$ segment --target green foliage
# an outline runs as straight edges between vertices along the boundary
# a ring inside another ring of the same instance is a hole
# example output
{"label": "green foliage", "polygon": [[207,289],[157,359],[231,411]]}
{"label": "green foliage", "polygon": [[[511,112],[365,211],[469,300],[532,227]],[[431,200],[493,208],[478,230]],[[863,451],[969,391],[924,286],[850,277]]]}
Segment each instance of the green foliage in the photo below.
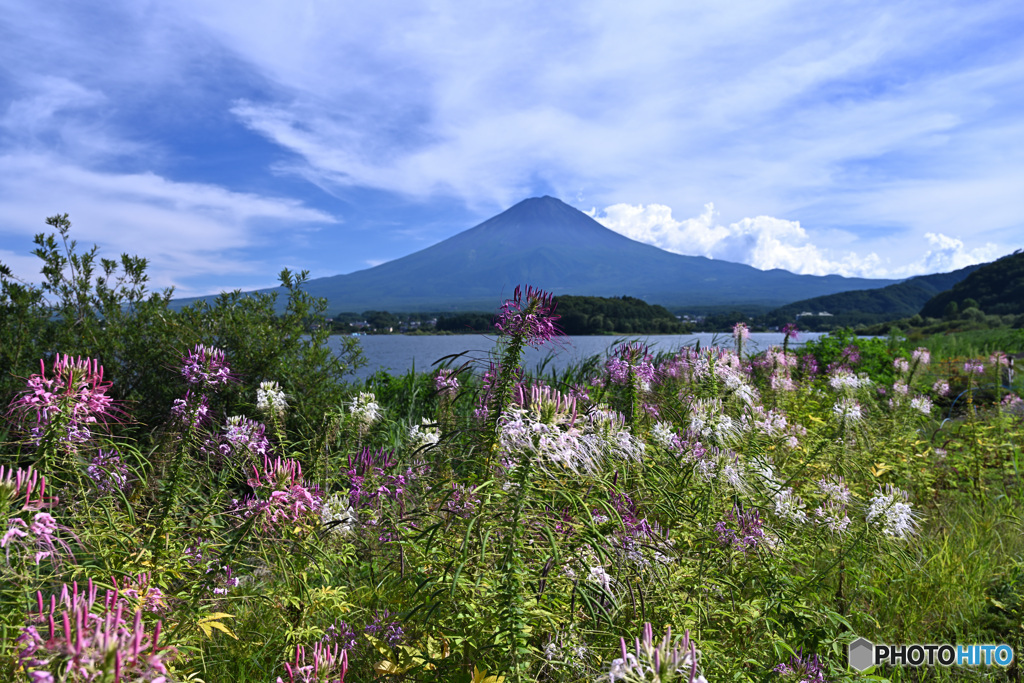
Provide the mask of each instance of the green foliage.
{"label": "green foliage", "polygon": [[1024,314],[1024,249],[982,266],[951,288],[936,295],[922,306],[920,314],[925,317],[938,317],[951,314],[971,308],[979,309],[988,314],[1003,315],[1007,314],[1018,315]]}
{"label": "green foliage", "polygon": [[643,300],[627,296],[612,298],[564,295],[556,297],[560,317],[559,326],[566,335],[594,335],[614,332],[628,334],[659,334],[684,333],[688,327],[677,320],[675,316],[662,306],[649,304]]}
{"label": "green foliage", "polygon": [[[845,365],[856,372],[862,372],[877,380],[891,383],[895,375],[893,361],[904,349],[904,341],[896,337],[886,339],[857,337],[851,329],[843,329],[806,343],[800,353],[812,354],[816,359],[821,370],[833,365]],[[849,362],[851,355],[855,355],[859,359],[855,362]]]}
{"label": "green foliage", "polygon": [[[305,275],[284,272],[281,280],[289,301],[280,316],[274,295],[228,294],[173,314],[155,302],[151,333],[168,335],[160,383],[138,385],[129,413],[145,409],[158,416],[187,391],[177,358],[195,340],[226,348],[235,382],[187,389],[207,396],[212,410],[206,420],[166,420],[152,433],[126,419],[75,443],[64,438],[74,415],[71,399],[57,400],[37,445],[21,410],[0,458],[4,468],[44,463],[48,447],[65,455],[48,463],[48,502],[32,508],[7,480],[0,484],[0,517],[10,529],[29,529],[43,509],[55,519],[56,552],[38,558],[38,537],[10,535],[0,566],[0,679],[26,682],[17,658],[38,602],[73,581],[120,587],[127,613],[149,630],[160,620],[172,680],[288,680],[286,667],[322,641],[348,650],[348,681],[579,682],[606,679],[622,639],[689,631],[708,681],[787,681],[775,668],[800,653],[818,655],[824,680],[861,680],[846,667],[845,645],[860,635],[877,642],[1006,642],[1022,648],[1020,616],[1024,598],[1024,543],[1018,529],[1024,506],[1024,425],[1016,399],[1024,390],[1018,377],[993,395],[977,389],[1002,377],[987,355],[1019,336],[942,337],[914,345],[932,347],[932,361],[895,366],[913,347],[902,339],[858,339],[848,329],[807,344],[822,369],[840,363],[872,380],[840,386],[802,373],[795,354],[779,350],[741,360],[727,349],[684,349],[650,358],[638,354],[616,375],[597,357],[560,373],[522,380],[517,372],[524,339],[503,338],[490,359],[502,367],[498,377],[480,378],[491,365],[462,367],[452,393],[438,393],[434,373],[376,374],[357,388],[343,382],[356,352],[336,360],[323,353],[322,305],[302,290]],[[48,294],[67,308],[43,302],[31,287],[10,284],[4,310],[33,324],[38,336],[65,334],[69,344],[102,344],[110,320],[126,329],[145,318],[96,316],[95,300],[77,307],[76,287]],[[963,364],[980,358],[986,373],[966,379],[972,408],[955,412],[934,385],[963,381]],[[253,389],[265,378],[279,381],[291,397],[285,416],[254,410]],[[885,485],[907,492],[908,516],[884,513]],[[123,480],[95,464],[99,451],[120,453]],[[265,421],[242,439],[236,414]],[[885,670],[889,680],[915,680],[916,669]],[[978,678],[1011,679],[1014,670],[983,669]],[[110,366],[131,370],[140,360],[114,357]],[[639,380],[643,362],[659,368],[652,381]],[[952,679],[964,670],[935,670],[928,675]]]}
{"label": "green foliage", "polygon": [[804,316],[799,319],[801,327],[809,331],[821,331],[881,323],[915,315],[928,300],[960,282],[981,266],[970,266],[953,272],[919,276],[881,288],[850,291],[798,301],[776,309],[765,316],[764,323],[770,326],[779,326],[795,321],[797,315],[806,312],[817,314],[824,311],[830,313],[831,317]]}
{"label": "green foliage", "polygon": [[134,418],[146,426],[159,426],[177,393],[179,359],[184,352],[200,343],[221,347],[232,355],[240,381],[233,393],[225,398],[227,408],[238,411],[254,402],[256,389],[262,380],[280,381],[294,398],[298,408],[292,419],[316,422],[341,399],[341,380],[365,362],[356,340],[345,339],[338,354],[329,349],[323,316],[326,303],[302,290],[309,274],[280,273],[281,284],[288,298],[283,314],[276,313],[277,293],[246,296],[237,291],[220,295],[213,303],[201,301],[176,313],[169,307],[173,290],[151,293],[147,291],[146,259],[124,254],[118,263],[101,257],[97,266],[98,247],[79,255],[76,241],[69,238],[71,224],[66,213],[46,220],[58,233],[36,235],[34,254],[40,258],[43,283],[37,286],[15,280],[8,267],[0,265],[0,395],[8,400],[30,373],[38,370],[40,358],[50,360],[55,352],[98,359],[114,382],[113,396],[132,405]]}

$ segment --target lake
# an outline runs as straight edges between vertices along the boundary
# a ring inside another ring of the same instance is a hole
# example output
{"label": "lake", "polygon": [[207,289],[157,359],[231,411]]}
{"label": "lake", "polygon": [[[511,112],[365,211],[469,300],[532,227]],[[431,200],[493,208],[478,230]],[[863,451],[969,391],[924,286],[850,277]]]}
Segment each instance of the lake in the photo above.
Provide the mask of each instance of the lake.
{"label": "lake", "polygon": [[[403,374],[414,367],[418,371],[429,371],[436,360],[451,354],[469,352],[465,358],[477,359],[486,367],[489,352],[494,348],[495,337],[488,335],[367,335],[358,338],[369,364],[356,373],[356,379],[363,379],[382,369],[394,374]],[[525,353],[524,366],[532,371],[548,354],[553,354],[549,368],[563,369],[592,355],[605,353],[612,347],[626,339],[638,339],[648,344],[654,353],[692,345],[733,347],[733,339],[729,333],[699,333],[687,335],[635,335],[627,337],[601,336],[582,336],[562,337],[558,344],[551,343],[539,349],[528,348]],[[754,352],[763,351],[772,346],[782,346],[783,333],[765,333],[752,333],[744,349]],[[802,333],[792,347],[797,347],[807,340],[818,338],[822,333]],[[335,335],[330,342],[334,348],[339,348],[340,338]]]}

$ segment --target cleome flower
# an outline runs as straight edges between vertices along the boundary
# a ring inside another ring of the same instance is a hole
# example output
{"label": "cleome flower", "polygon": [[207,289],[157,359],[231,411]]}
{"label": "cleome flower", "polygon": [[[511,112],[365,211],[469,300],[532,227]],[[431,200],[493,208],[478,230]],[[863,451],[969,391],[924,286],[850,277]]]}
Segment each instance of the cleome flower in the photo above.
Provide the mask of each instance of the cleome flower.
{"label": "cleome flower", "polygon": [[37,611],[31,614],[17,641],[19,648],[19,662],[34,683],[55,683],[59,681],[93,681],[166,683],[168,671],[163,661],[177,654],[173,647],[161,648],[159,642],[161,623],[157,621],[151,633],[143,621],[143,612],[141,608],[131,612],[118,590],[108,590],[104,600],[99,601],[96,587],[90,579],[84,591],[75,582],[70,589],[65,583],[59,597],[53,596],[46,602],[41,592],[37,593]]}
{"label": "cleome flower", "polygon": [[659,641],[655,641],[652,626],[649,622],[644,625],[643,638],[635,638],[635,646],[632,652],[628,649],[625,638],[620,638],[621,657],[612,661],[606,680],[610,683],[621,681],[625,683],[639,683],[643,681],[655,681],[659,683],[707,683],[706,679],[699,673],[698,666],[700,653],[687,630],[681,638],[673,639],[671,627],[667,628],[664,636]]}
{"label": "cleome flower", "polygon": [[351,505],[349,496],[339,493],[334,493],[325,500],[321,508],[321,524],[329,529],[332,534],[343,536],[352,533],[358,523],[358,516]]}
{"label": "cleome flower", "polygon": [[758,510],[742,511],[735,507],[726,513],[724,520],[718,522],[715,527],[721,545],[729,546],[745,554],[761,545],[765,536],[762,522]]}
{"label": "cleome flower", "polygon": [[58,531],[68,531],[66,527],[58,525],[54,517],[42,509],[57,503],[57,498],[49,499],[45,497],[46,478],[39,475],[33,468],[12,470],[0,466],[0,505],[9,516],[0,543],[0,548],[4,549],[7,562],[11,561],[11,551],[19,547],[22,552],[33,555],[34,564],[38,565],[43,559],[49,559],[57,565],[66,557],[72,557],[70,546],[59,536]]}
{"label": "cleome flower", "polygon": [[181,374],[189,385],[202,389],[213,389],[227,384],[232,380],[232,376],[225,352],[223,350],[198,344],[182,356]]}
{"label": "cleome flower", "polygon": [[776,515],[781,518],[798,523],[803,523],[807,521],[807,515],[805,511],[806,506],[800,497],[794,493],[791,487],[780,489],[774,496],[774,510]]}
{"label": "cleome flower", "polygon": [[844,398],[837,402],[833,407],[833,413],[843,421],[852,422],[858,421],[862,419],[862,410],[860,404],[855,400],[848,398]]}
{"label": "cleome flower", "polygon": [[424,416],[419,425],[413,425],[409,430],[408,435],[411,447],[415,450],[426,448],[436,445],[440,440],[440,433],[437,424]]}
{"label": "cleome flower", "polygon": [[307,488],[303,479],[301,464],[296,460],[264,456],[262,470],[253,464],[253,476],[247,482],[255,491],[254,496],[237,505],[237,509],[242,510],[245,517],[259,514],[264,530],[287,525],[299,525],[312,523],[318,519],[321,513],[322,499],[320,492],[315,488]]}
{"label": "cleome flower", "polygon": [[606,363],[606,367],[611,383],[615,384],[624,385],[630,382],[631,378],[635,377],[641,391],[647,392],[656,379],[656,370],[647,346],[638,342],[620,344],[612,352],[611,356]]}
{"label": "cleome flower", "polygon": [[101,448],[92,459],[86,470],[89,477],[95,484],[100,493],[110,493],[116,491],[123,491],[127,489],[129,471],[128,466],[123,463],[117,451],[104,452]]}
{"label": "cleome flower", "polygon": [[868,524],[879,528],[885,536],[892,538],[905,539],[917,532],[917,516],[909,502],[909,495],[904,491],[889,484],[879,489],[871,499],[866,515]]}
{"label": "cleome flower", "polygon": [[266,436],[266,425],[242,416],[230,416],[223,428],[223,442],[220,448],[221,455],[249,458],[262,458],[268,456],[271,452],[271,445],[269,440]]}
{"label": "cleome flower", "polygon": [[287,397],[277,381],[265,381],[260,383],[257,393],[257,410],[267,415],[283,418],[288,408]]}
{"label": "cleome flower", "polygon": [[20,419],[23,425],[35,424],[28,429],[36,445],[40,445],[51,425],[59,432],[53,436],[58,442],[72,449],[92,438],[92,428],[104,424],[118,412],[113,399],[106,394],[112,385],[103,379],[103,369],[97,360],[57,354],[48,377],[44,361],[40,360],[40,372],[29,377],[25,389],[11,405],[10,413]]}
{"label": "cleome flower", "polygon": [[458,392],[460,385],[457,377],[455,371],[445,368],[441,368],[435,378],[435,389],[439,395],[453,398]]}
{"label": "cleome flower", "polygon": [[360,392],[357,397],[349,406],[349,413],[361,431],[366,430],[381,418],[381,410],[379,405],[376,401],[376,396],[371,392]]}
{"label": "cleome flower", "polygon": [[344,683],[344,679],[349,667],[347,651],[336,644],[332,646],[318,641],[310,651],[302,645],[296,645],[293,661],[284,664],[288,677],[287,682],[281,677],[276,678],[278,683]]}
{"label": "cleome flower", "polygon": [[561,318],[555,312],[557,305],[552,294],[529,286],[524,291],[521,286],[516,286],[513,298],[505,301],[502,306],[494,327],[504,336],[522,338],[524,343],[529,346],[540,346],[561,333],[555,323]]}

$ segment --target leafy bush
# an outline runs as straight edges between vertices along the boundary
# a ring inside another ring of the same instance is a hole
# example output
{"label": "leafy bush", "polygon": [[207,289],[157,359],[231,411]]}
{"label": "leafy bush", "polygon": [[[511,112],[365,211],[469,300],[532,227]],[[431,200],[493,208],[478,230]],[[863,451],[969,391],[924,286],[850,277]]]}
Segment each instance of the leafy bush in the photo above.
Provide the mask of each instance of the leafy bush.
{"label": "leafy bush", "polygon": [[51,360],[56,350],[64,354],[98,359],[113,379],[112,396],[131,404],[135,419],[151,428],[160,425],[175,394],[180,357],[198,343],[220,347],[231,353],[241,383],[223,400],[225,408],[236,411],[250,404],[258,383],[270,379],[288,383],[295,405],[292,419],[317,421],[340,401],[344,378],[365,363],[356,340],[342,339],[340,352],[334,353],[327,346],[328,331],[323,316],[327,302],[312,297],[301,288],[308,276],[284,270],[279,277],[288,297],[282,314],[277,313],[277,294],[224,293],[211,302],[201,300],[177,313],[171,307],[172,289],[153,294],[147,290],[146,259],[122,254],[120,262],[97,258],[98,247],[79,255],[76,241],[69,238],[71,224],[66,214],[46,219],[58,233],[36,235],[34,254],[40,258],[43,281],[39,286],[17,281],[6,266],[0,265],[0,395],[10,397],[20,387],[22,379],[38,368],[39,359]]}

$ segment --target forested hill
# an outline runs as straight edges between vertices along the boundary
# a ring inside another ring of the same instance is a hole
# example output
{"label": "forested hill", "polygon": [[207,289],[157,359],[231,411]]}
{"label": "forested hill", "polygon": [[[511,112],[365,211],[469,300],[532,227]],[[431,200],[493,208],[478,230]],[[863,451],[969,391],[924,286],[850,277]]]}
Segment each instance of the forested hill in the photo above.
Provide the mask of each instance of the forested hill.
{"label": "forested hill", "polygon": [[[766,315],[766,323],[772,327],[794,322],[799,314],[809,313],[814,315],[800,317],[800,326],[805,329],[826,329],[876,323],[914,316],[933,297],[955,286],[983,266],[973,265],[952,272],[918,276],[899,283],[876,289],[851,291],[806,299],[775,309]],[[824,312],[831,315],[825,316],[816,315]]]}
{"label": "forested hill", "polygon": [[626,296],[615,298],[565,295],[556,297],[558,304],[558,313],[562,316],[559,322],[561,328],[567,335],[589,335],[607,332],[636,333],[683,333],[686,328],[671,312],[662,306],[649,304],[637,298]]}
{"label": "forested hill", "polygon": [[977,308],[989,315],[1018,315],[1024,313],[1024,250],[1018,250],[1012,254],[978,268],[967,277],[948,290],[938,294],[924,304],[920,312],[923,317],[939,318],[945,315],[951,304],[956,304],[957,309],[950,309],[954,313],[965,308]]}
{"label": "forested hill", "polygon": [[[640,334],[685,333],[689,328],[665,308],[659,305],[651,305],[640,299],[627,296],[612,298],[588,296],[562,295],[554,297],[557,303],[557,312],[561,317],[557,324],[566,335],[589,335],[611,333]],[[486,313],[459,313],[439,315],[436,326],[439,331],[464,332],[492,332],[494,328],[494,315]]]}

